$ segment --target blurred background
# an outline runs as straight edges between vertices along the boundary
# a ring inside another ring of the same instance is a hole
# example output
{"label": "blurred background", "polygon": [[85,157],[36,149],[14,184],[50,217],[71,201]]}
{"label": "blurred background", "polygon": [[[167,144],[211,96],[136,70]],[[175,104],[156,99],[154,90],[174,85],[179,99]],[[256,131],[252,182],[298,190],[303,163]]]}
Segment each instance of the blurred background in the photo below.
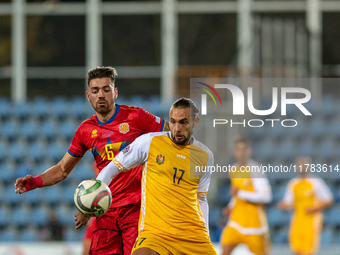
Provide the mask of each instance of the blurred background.
{"label": "blurred background", "polygon": [[[88,152],[67,179],[58,185],[43,189],[38,189],[20,196],[15,194],[13,186],[15,179],[28,174],[37,175],[59,161],[67,150],[76,129],[80,123],[95,113],[85,98],[86,78],[87,70],[97,66],[105,65],[115,67],[118,73],[116,84],[120,93],[117,103],[140,106],[154,114],[168,119],[169,105],[177,96],[190,96],[190,78],[256,77],[261,78],[319,78],[305,85],[293,85],[309,89],[313,96],[313,117],[299,119],[298,112],[290,111],[290,117],[301,120],[299,127],[290,132],[283,132],[280,128],[232,130],[223,135],[233,138],[238,133],[249,136],[253,144],[254,159],[261,163],[284,164],[293,163],[297,155],[310,155],[317,163],[339,164],[340,118],[340,87],[337,81],[340,76],[340,49],[339,45],[340,1],[323,0],[242,0],[210,1],[168,0],[142,1],[82,0],[75,1],[49,0],[0,0],[0,216],[0,254],[17,254],[11,247],[12,242],[42,242],[59,240],[61,246],[46,246],[52,252],[60,249],[60,254],[79,254],[83,231],[74,231],[74,215],[73,195],[75,187],[83,179],[93,178],[92,157]],[[274,199],[272,203],[266,207],[273,245],[273,254],[290,254],[287,242],[290,215],[276,209],[276,204],[283,196],[288,178],[270,178]],[[339,190],[340,182],[336,179],[325,179],[335,198],[335,205],[325,212],[324,229],[322,234],[320,254],[338,254],[340,239],[340,201]],[[229,179],[213,180],[214,187],[209,195],[211,237],[213,242],[218,242],[221,231],[227,220],[222,215],[221,209],[229,202]],[[258,85],[259,102],[266,110],[271,98],[271,85]],[[228,163],[233,163],[230,141],[224,151]]]}

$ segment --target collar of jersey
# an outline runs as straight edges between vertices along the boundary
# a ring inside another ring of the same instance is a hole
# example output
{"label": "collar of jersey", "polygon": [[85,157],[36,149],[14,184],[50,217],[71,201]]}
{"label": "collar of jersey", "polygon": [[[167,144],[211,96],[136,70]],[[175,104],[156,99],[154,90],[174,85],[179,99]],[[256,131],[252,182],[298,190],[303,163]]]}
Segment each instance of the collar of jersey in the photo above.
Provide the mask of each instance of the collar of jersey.
{"label": "collar of jersey", "polygon": [[114,120],[117,115],[120,108],[120,105],[116,104],[116,108],[114,113],[110,119],[106,122],[104,123],[105,122],[100,122],[98,118],[97,116],[96,119],[99,125],[102,125],[109,124]]}

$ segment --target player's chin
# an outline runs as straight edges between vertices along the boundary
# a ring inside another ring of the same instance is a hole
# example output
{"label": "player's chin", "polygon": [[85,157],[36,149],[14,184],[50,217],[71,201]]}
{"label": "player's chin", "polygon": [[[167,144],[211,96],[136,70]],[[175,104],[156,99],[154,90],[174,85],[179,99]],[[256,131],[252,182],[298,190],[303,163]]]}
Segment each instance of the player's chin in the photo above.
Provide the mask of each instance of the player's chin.
{"label": "player's chin", "polygon": [[185,137],[184,137],[180,139],[175,138],[177,137],[173,137],[173,140],[175,144],[179,145],[183,145],[187,143],[188,139]]}
{"label": "player's chin", "polygon": [[101,114],[105,114],[109,112],[109,110],[110,112],[109,107],[103,106],[97,106],[95,110],[97,110],[95,111]]}

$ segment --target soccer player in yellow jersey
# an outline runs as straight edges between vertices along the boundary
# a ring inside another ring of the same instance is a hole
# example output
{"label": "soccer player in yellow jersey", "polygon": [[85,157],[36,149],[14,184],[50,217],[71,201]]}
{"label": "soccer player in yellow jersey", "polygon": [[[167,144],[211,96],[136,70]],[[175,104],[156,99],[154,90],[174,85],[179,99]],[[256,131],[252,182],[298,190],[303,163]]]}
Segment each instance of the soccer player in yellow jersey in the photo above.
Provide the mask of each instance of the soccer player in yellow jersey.
{"label": "soccer player in yellow jersey", "polygon": [[223,255],[229,255],[238,244],[246,244],[251,252],[258,255],[267,255],[270,251],[270,245],[269,232],[265,210],[264,203],[269,203],[272,199],[271,189],[267,178],[262,175],[258,175],[250,170],[259,170],[260,166],[255,161],[251,159],[252,150],[251,149],[250,141],[244,138],[240,137],[234,141],[234,156],[237,161],[235,165],[238,171],[230,172],[231,186],[230,191],[232,199],[228,206],[224,208],[223,213],[225,216],[229,216],[228,222],[222,233],[220,242],[223,250]]}
{"label": "soccer player in yellow jersey", "polygon": [[208,255],[217,255],[213,245],[209,238],[207,193],[211,176],[209,172],[195,171],[195,166],[205,167],[214,165],[214,160],[211,151],[204,145],[195,139],[192,134],[199,121],[199,107],[191,100],[184,97],[174,102],[170,110],[170,132],[156,133],[151,133],[141,136],[116,156],[117,157],[101,171],[97,179],[109,184],[112,178],[120,172],[126,171],[138,165],[143,164],[141,208],[139,223],[139,234],[132,251],[132,255],[178,255],[182,254],[191,255],[201,254]]}
{"label": "soccer player in yellow jersey", "polygon": [[311,164],[311,159],[308,157],[297,157],[296,164],[299,170],[301,165],[302,167],[299,176],[289,181],[283,200],[278,203],[278,207],[281,209],[286,210],[294,209],[294,214],[291,221],[289,239],[291,249],[295,255],[311,255],[316,253],[318,248],[322,226],[323,218],[322,211],[333,204],[333,197],[325,182],[321,179],[309,173],[307,166]]}

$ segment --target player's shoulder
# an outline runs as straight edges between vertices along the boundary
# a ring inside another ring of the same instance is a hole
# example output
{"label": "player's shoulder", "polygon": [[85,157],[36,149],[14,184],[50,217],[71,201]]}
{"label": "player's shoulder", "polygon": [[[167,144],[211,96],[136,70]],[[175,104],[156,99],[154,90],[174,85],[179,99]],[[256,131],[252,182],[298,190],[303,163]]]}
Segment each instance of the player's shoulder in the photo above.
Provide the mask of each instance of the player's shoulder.
{"label": "player's shoulder", "polygon": [[287,184],[288,187],[293,187],[301,182],[301,178],[297,176],[298,177],[295,177],[289,180]]}
{"label": "player's shoulder", "polygon": [[192,144],[200,149],[204,151],[208,154],[210,158],[213,158],[213,154],[211,150],[205,145],[201,142],[197,140],[193,137],[193,140]]}
{"label": "player's shoulder", "polygon": [[168,131],[164,132],[151,132],[144,134],[139,137],[139,140],[146,140],[151,141],[153,138],[158,137],[165,137],[169,138],[171,137],[170,132],[171,131]]}
{"label": "player's shoulder", "polygon": [[143,108],[135,106],[124,105],[120,105],[120,110],[125,111],[134,112],[139,110]]}
{"label": "player's shoulder", "polygon": [[323,179],[316,175],[310,174],[309,173],[307,180],[308,178],[308,181],[312,183],[314,186],[319,187],[326,185],[325,181]]}

